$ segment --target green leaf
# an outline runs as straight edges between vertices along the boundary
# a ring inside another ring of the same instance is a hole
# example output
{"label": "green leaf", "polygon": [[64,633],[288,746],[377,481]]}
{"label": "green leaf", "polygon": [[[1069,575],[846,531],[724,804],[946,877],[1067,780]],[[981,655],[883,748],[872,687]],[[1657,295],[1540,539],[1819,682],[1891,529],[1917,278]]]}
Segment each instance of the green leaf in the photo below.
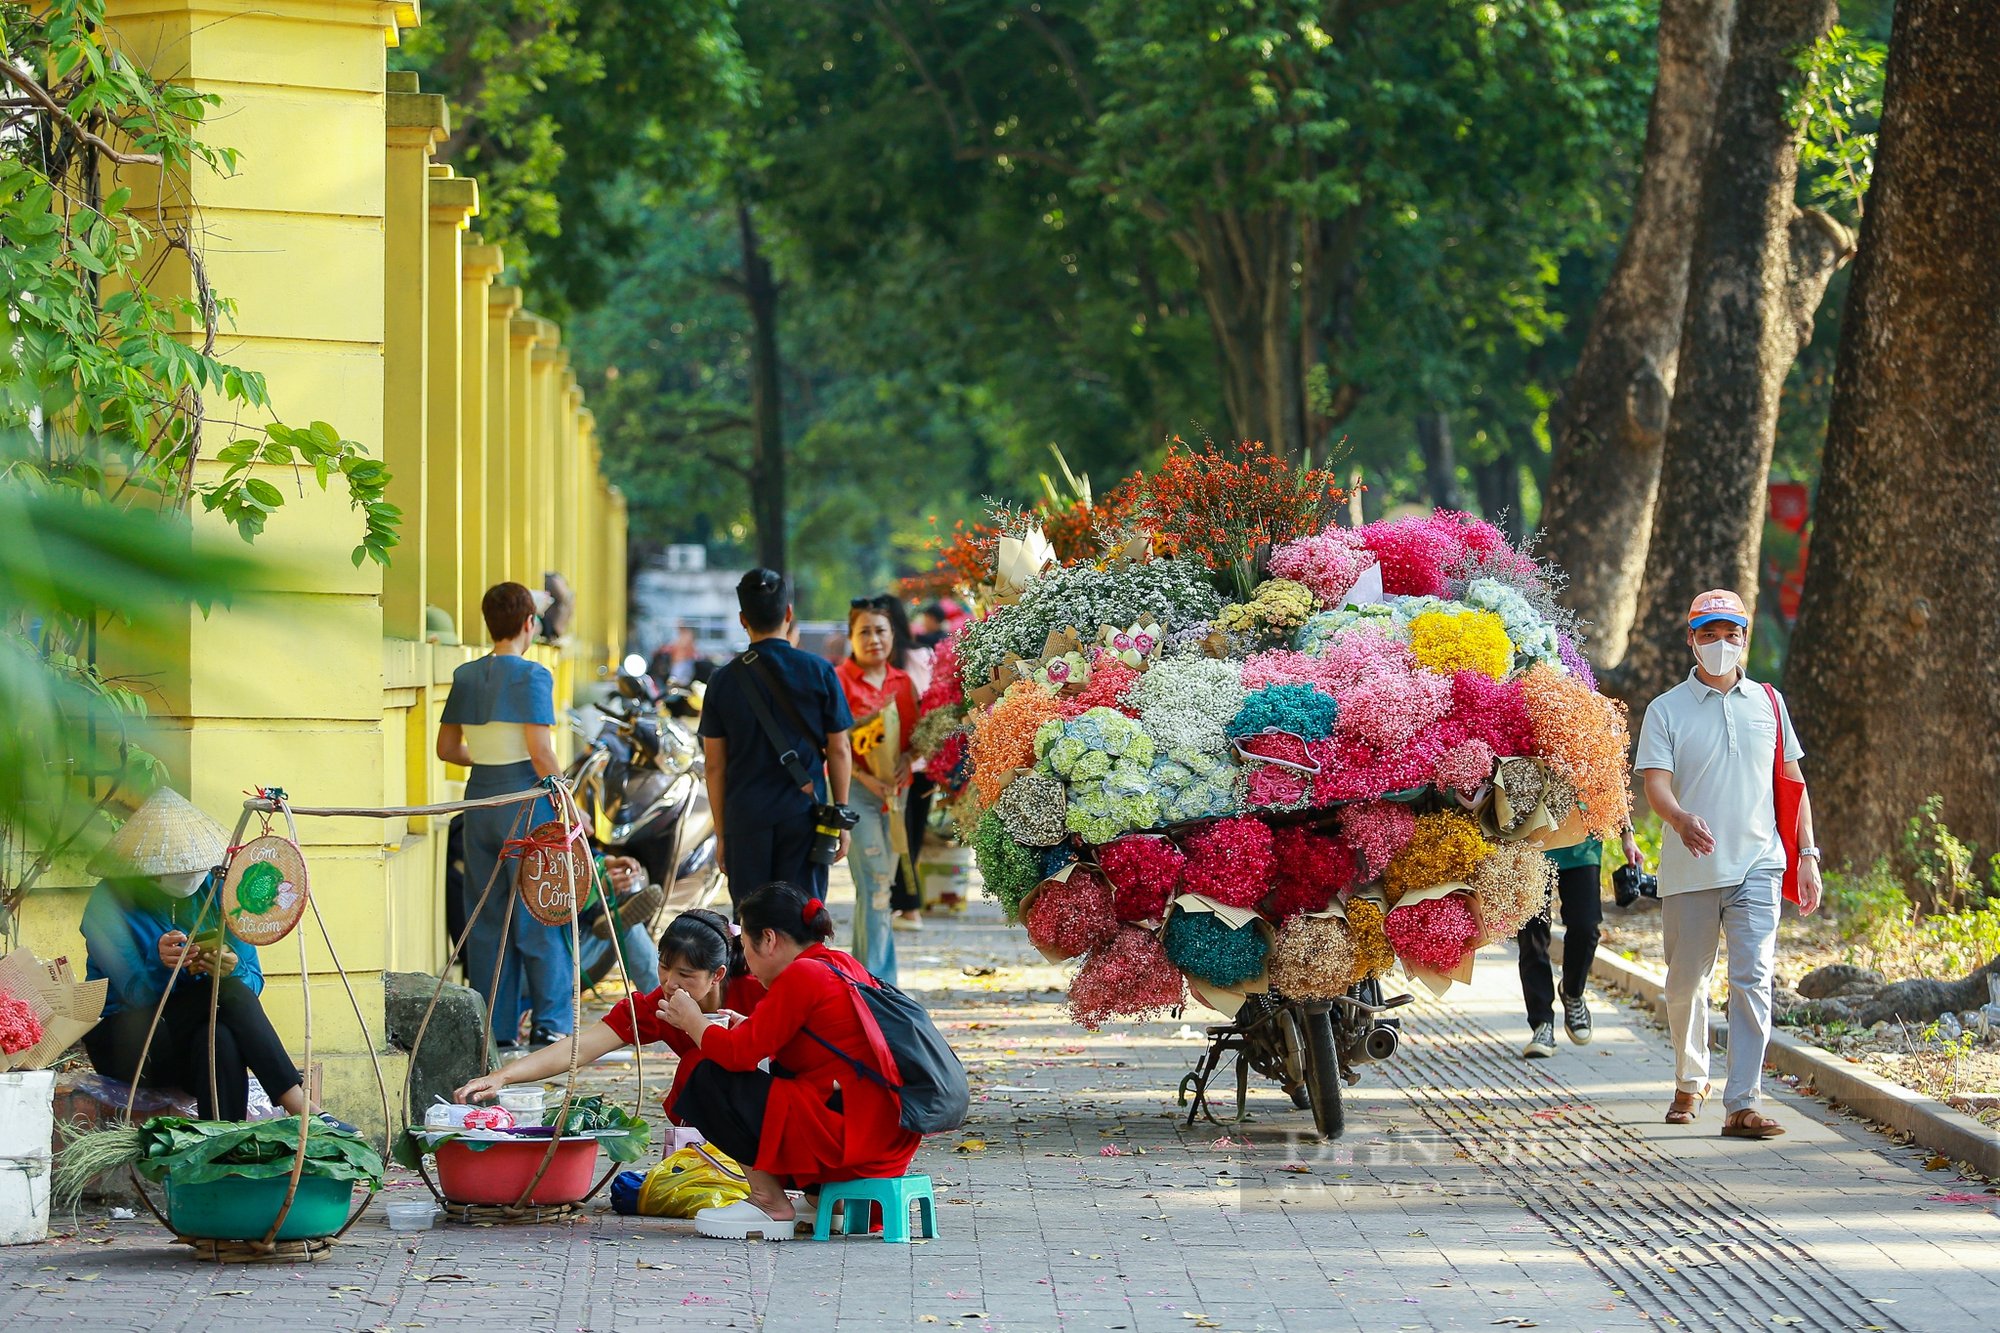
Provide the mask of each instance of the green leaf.
{"label": "green leaf", "polygon": [[270,510],[283,506],[285,497],[272,483],[259,478],[253,478],[245,482],[245,489],[252,498]]}

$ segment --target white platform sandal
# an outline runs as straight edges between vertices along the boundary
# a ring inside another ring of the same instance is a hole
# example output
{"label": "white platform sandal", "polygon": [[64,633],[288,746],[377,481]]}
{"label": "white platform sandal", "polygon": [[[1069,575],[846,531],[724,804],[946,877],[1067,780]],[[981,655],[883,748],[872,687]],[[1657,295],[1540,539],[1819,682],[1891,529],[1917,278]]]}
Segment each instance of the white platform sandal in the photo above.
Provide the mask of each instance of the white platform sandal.
{"label": "white platform sandal", "polygon": [[728,1240],[761,1239],[776,1242],[788,1241],[794,1237],[796,1219],[777,1220],[746,1199],[725,1206],[705,1209],[696,1214],[694,1220],[697,1233],[705,1237]]}

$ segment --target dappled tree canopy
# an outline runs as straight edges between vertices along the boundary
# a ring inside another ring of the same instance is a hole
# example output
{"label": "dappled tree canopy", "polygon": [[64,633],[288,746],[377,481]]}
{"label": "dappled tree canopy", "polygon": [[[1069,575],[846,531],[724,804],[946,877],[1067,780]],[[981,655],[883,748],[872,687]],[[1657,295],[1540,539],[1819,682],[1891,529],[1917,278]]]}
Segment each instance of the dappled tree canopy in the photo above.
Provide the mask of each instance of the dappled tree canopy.
{"label": "dappled tree canopy", "polygon": [[[1350,455],[1370,476],[1370,504],[1424,494],[1410,479],[1418,415],[1452,420],[1469,490],[1519,512],[1539,467],[1547,410],[1623,223],[1652,76],[1653,7],[1638,0],[1364,5],[1098,2],[995,7],[980,0],[665,6],[664,38],[636,51],[593,8],[512,0],[511,6],[438,5],[417,64],[450,92],[466,121],[462,150],[509,174],[499,226],[522,238],[524,278],[544,305],[588,308],[578,359],[617,399],[606,447],[629,464],[640,538],[758,542],[742,468],[761,446],[750,402],[756,321],[728,279],[741,268],[739,206],[748,206],[779,283],[775,315],[794,556],[878,581],[909,566],[930,519],[976,515],[982,496],[1031,496],[1049,444],[1104,481],[1157,454],[1170,435],[1265,438],[1296,455]],[[471,81],[467,42],[498,50],[508,80]],[[686,56],[698,49],[706,98],[691,109]],[[508,109],[506,133],[482,127],[481,98]],[[549,91],[514,98],[534,78]]]}

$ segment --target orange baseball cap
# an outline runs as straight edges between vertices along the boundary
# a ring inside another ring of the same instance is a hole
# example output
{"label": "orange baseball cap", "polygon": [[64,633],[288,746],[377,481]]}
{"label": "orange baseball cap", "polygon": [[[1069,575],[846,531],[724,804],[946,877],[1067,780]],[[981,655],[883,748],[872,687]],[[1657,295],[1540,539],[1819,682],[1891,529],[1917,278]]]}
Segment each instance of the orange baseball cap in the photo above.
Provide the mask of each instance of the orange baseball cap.
{"label": "orange baseball cap", "polygon": [[1702,592],[1693,601],[1688,612],[1688,625],[1691,630],[1712,622],[1725,621],[1747,628],[1749,622],[1746,609],[1740,597],[1734,592],[1725,588]]}

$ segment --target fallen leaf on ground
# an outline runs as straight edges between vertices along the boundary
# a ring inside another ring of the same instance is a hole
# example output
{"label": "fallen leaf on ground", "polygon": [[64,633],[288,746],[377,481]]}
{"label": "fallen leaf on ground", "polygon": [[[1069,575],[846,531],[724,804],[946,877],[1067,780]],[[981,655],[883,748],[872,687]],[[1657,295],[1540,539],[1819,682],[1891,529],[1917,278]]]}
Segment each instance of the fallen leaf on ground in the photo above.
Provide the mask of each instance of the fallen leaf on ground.
{"label": "fallen leaf on ground", "polygon": [[961,1153],[983,1152],[987,1147],[986,1141],[978,1139],[967,1139],[956,1145],[954,1151]]}

